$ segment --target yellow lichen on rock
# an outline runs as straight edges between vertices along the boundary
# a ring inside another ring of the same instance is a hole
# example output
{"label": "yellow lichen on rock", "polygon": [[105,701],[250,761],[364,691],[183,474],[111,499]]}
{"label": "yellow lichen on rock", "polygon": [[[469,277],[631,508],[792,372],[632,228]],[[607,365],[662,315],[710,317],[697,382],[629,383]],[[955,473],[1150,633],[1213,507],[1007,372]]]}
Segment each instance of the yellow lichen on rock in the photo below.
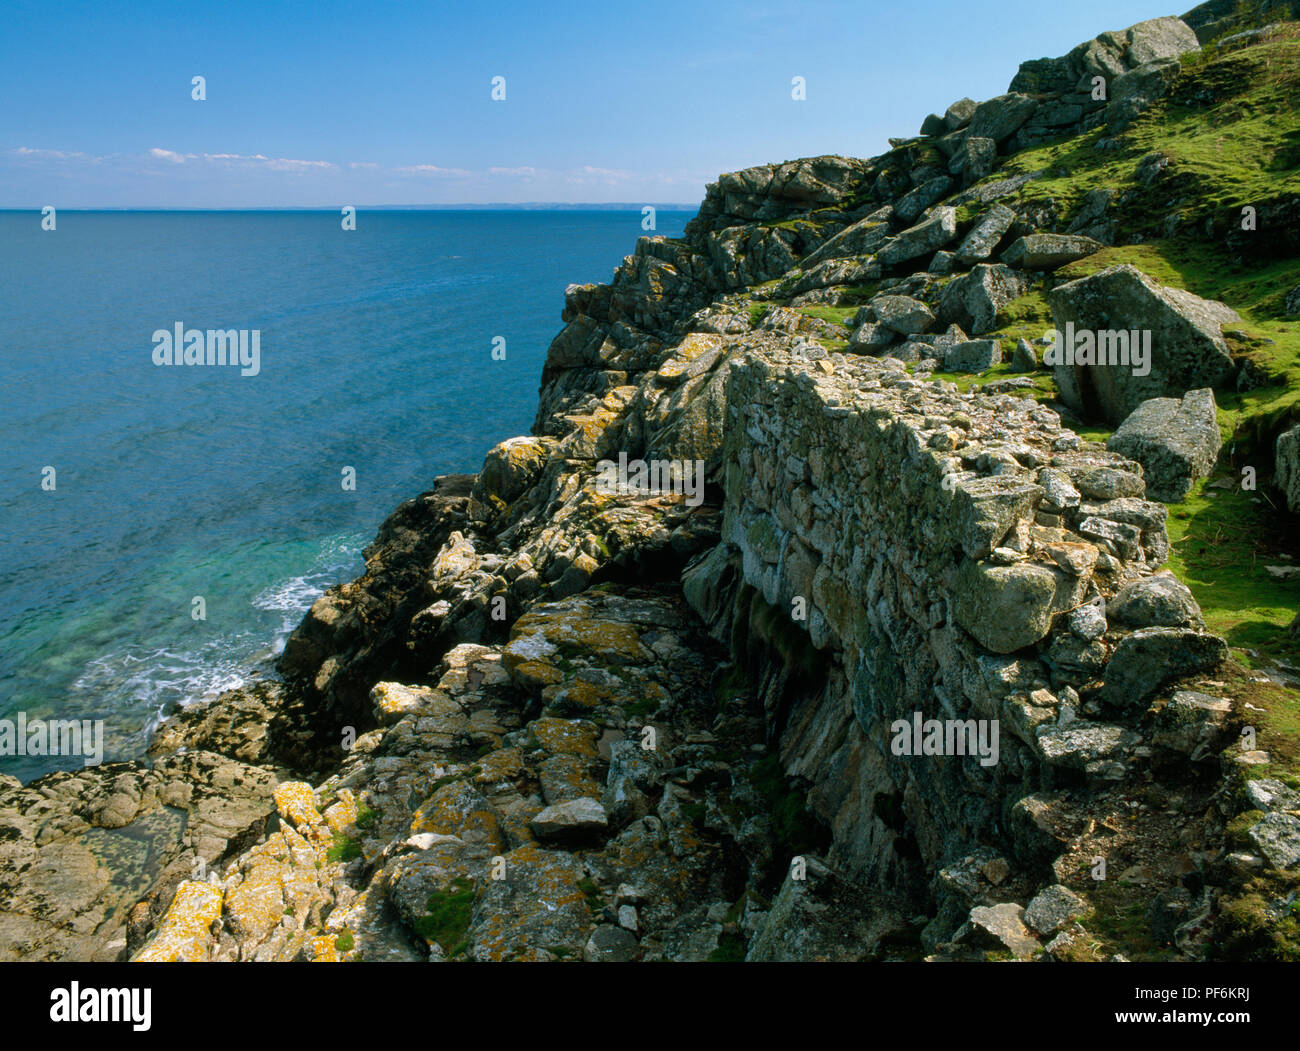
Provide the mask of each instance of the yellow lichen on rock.
{"label": "yellow lichen on rock", "polygon": [[274,801],[279,815],[304,836],[310,840],[320,842],[328,839],[325,822],[316,805],[315,795],[311,786],[304,782],[283,782],[274,791]]}
{"label": "yellow lichen on rock", "polygon": [[333,833],[341,834],[355,828],[356,821],[359,815],[359,806],[351,789],[343,788],[338,791],[337,801],[327,808],[324,813],[324,819]]}
{"label": "yellow lichen on rock", "polygon": [[328,962],[333,963],[340,962],[340,957],[336,943],[336,936],[319,936],[312,939],[309,944],[308,949],[312,962]]}
{"label": "yellow lichen on rock", "polygon": [[208,959],[211,926],[222,912],[223,894],[219,887],[211,883],[187,879],[179,885],[153,939],[134,958],[135,962],[201,962]]}
{"label": "yellow lichen on rock", "polygon": [[542,716],[531,724],[532,733],[542,748],[550,754],[565,754],[595,759],[597,755],[597,727],[587,720],[573,720]]}

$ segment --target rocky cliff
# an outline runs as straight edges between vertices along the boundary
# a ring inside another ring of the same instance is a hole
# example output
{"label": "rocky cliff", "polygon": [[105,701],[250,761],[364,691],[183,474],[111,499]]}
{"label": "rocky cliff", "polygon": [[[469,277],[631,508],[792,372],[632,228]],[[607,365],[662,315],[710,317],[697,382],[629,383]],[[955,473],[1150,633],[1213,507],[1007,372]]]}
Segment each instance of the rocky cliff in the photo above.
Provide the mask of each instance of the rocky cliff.
{"label": "rocky cliff", "polygon": [[[1265,456],[1293,418],[1283,287],[1300,283],[1293,252],[1300,229],[1294,136],[1241,128],[1244,114],[1295,122],[1300,30],[1281,7],[1258,18],[1216,3],[1086,41],[1063,58],[1025,62],[1003,97],[958,101],[876,159],[818,157],[722,175],[680,240],[642,237],[608,284],[572,286],[543,372],[534,432],[493,447],[477,476],[448,477],[392,514],[367,552],[365,575],[322,596],[287,643],[275,680],[185,710],[159,731],[149,760],[0,788],[0,883],[11,903],[0,930],[7,957],[169,960],[751,960],[1294,956],[1300,836],[1294,742],[1284,731],[1296,696],[1238,663],[1237,640],[1169,569],[1188,496],[1226,463],[1220,446]],[[1256,158],[1223,187],[1220,162],[1168,137],[1191,122]],[[608,484],[612,463],[662,465],[658,485]],[[1094,333],[1107,343],[1060,358],[1047,330]],[[1232,286],[1215,283],[1224,259],[1248,276]],[[683,484],[698,463],[705,485],[695,494]],[[1239,230],[1247,206],[1260,238]]]}

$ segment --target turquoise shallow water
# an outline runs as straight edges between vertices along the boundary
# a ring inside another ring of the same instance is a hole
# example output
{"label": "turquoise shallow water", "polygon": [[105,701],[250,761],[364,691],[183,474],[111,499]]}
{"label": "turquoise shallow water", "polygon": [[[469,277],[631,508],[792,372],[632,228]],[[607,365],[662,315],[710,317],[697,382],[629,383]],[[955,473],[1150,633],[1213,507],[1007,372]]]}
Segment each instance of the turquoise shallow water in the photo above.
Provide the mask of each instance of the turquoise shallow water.
{"label": "turquoise shallow water", "polygon": [[[0,213],[0,716],[104,719],[107,759],[140,755],[160,714],[233,686],[270,657],[323,588],[361,572],[361,550],[387,513],[445,472],[477,470],[488,447],[531,426],[546,347],[559,328],[565,285],[606,279],[642,233],[640,211],[361,212],[356,232],[342,232],[336,212],[170,213],[60,212],[56,232],[42,232],[36,213]],[[192,328],[260,330],[260,374],[244,378],[237,367],[155,367],[152,334],[179,321]],[[77,758],[0,757],[0,771],[24,779],[80,762]],[[678,236],[691,213],[659,211],[657,233]],[[491,360],[493,338],[506,339],[506,361]],[[354,492],[341,486],[343,467],[357,471]],[[206,621],[191,618],[195,595],[206,603]],[[55,468],[55,490],[41,488],[46,466]]]}

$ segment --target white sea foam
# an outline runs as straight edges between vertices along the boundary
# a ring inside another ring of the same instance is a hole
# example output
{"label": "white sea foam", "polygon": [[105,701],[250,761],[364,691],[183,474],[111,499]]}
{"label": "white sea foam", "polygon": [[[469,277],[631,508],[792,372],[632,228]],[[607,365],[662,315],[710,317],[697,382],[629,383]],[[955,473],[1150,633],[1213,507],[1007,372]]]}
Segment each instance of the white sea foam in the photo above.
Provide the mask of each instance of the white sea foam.
{"label": "white sea foam", "polygon": [[141,754],[158,725],[177,708],[211,700],[250,681],[255,672],[269,673],[289,636],[315,600],[329,587],[355,575],[364,541],[361,537],[331,537],[322,541],[311,571],[267,586],[250,600],[252,609],[279,615],[279,623],[269,629],[253,625],[238,632],[219,634],[192,648],[184,649],[133,647],[90,658],[70,688],[87,706],[110,714],[107,727],[108,751],[114,758]]}

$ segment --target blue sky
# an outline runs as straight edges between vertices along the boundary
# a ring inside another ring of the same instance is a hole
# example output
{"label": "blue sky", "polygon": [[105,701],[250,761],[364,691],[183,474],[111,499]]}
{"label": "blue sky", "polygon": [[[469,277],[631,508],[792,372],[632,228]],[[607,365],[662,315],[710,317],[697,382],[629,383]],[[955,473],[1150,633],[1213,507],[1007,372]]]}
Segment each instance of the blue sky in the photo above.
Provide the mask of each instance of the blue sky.
{"label": "blue sky", "polygon": [[[978,100],[1002,93],[1022,59],[1063,54],[1080,40],[1170,12],[1159,0],[1100,0],[1074,5],[1003,0],[728,2],[662,0],[653,4],[476,0],[459,3],[122,2],[72,3],[55,0],[5,0],[0,52],[0,207],[239,207],[549,201],[696,203],[719,172],[825,152],[870,157],[887,149],[886,137],[915,133],[924,115],[966,95]],[[206,102],[190,98],[194,75],[206,77]],[[506,101],[491,100],[493,76],[506,77]],[[790,99],[794,76],[806,78],[806,101]]]}

